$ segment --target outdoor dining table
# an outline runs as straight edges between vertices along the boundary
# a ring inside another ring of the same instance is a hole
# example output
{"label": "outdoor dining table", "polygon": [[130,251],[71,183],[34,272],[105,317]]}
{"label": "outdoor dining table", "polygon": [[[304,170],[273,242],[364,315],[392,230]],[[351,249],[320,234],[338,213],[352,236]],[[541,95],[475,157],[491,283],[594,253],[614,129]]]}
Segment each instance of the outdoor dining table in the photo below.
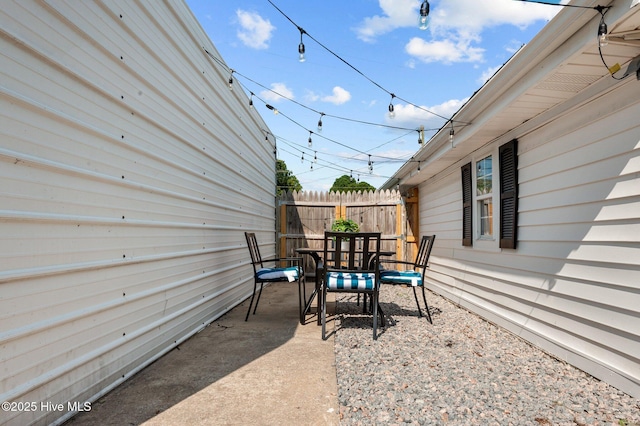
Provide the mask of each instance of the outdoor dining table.
{"label": "outdoor dining table", "polygon": [[[317,310],[317,324],[321,326],[321,314],[322,310],[321,301],[321,297],[319,297],[319,293],[321,289],[322,281],[322,275],[324,267],[322,255],[324,252],[324,248],[298,248],[294,250],[299,254],[304,254],[309,255],[313,258],[315,265],[315,284],[314,289],[308,300],[307,300],[303,309],[303,315],[306,315],[310,311],[312,302],[317,295],[318,297]],[[392,256],[396,254],[395,251],[380,251],[379,256]]]}

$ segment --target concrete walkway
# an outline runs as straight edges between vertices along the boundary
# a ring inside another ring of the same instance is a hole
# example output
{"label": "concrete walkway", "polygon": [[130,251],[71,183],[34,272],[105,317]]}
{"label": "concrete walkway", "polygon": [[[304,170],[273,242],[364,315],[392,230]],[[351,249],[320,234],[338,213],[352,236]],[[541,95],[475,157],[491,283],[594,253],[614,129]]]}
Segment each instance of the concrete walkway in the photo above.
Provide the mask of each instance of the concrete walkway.
{"label": "concrete walkway", "polygon": [[[317,316],[307,316],[307,323],[303,326],[298,323],[297,283],[278,283],[265,288],[256,314],[244,322],[248,301],[244,302],[181,345],[93,404],[91,412],[82,413],[65,423],[72,426],[89,425],[269,425],[293,424],[298,425],[339,425],[333,336],[322,342],[320,327],[316,325]],[[333,331],[333,319],[328,330]]]}

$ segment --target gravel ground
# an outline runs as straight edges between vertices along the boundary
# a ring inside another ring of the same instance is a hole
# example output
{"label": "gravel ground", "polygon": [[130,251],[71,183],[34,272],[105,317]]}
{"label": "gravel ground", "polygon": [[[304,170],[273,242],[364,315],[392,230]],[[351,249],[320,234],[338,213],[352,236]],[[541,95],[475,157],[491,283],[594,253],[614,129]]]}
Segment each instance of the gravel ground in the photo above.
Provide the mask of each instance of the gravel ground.
{"label": "gravel ground", "polygon": [[533,347],[521,339],[430,292],[426,293],[435,325],[430,325],[425,318],[418,318],[411,288],[386,285],[380,303],[386,315],[387,325],[376,342],[372,340],[371,316],[363,316],[352,295],[338,294],[335,346],[341,425],[415,425],[438,424],[465,425],[597,425],[640,426],[640,401]]}

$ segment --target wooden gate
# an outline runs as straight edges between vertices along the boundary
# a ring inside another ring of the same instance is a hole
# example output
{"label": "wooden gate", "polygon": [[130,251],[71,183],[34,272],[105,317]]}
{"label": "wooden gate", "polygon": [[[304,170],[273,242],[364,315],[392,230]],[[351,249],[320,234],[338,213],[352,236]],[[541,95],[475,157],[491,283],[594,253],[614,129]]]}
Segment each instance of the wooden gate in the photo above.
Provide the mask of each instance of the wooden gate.
{"label": "wooden gate", "polygon": [[[395,259],[412,259],[416,250],[414,235],[418,235],[417,218],[417,194],[410,198],[403,198],[398,191],[386,191],[355,193],[317,192],[285,193],[278,200],[277,218],[278,230],[278,251],[281,257],[288,256],[295,256],[295,248],[322,248],[324,231],[330,229],[334,220],[338,218],[351,219],[358,223],[362,232],[382,232],[382,250],[395,252]],[[309,259],[305,259],[305,269],[311,271],[313,267]]]}

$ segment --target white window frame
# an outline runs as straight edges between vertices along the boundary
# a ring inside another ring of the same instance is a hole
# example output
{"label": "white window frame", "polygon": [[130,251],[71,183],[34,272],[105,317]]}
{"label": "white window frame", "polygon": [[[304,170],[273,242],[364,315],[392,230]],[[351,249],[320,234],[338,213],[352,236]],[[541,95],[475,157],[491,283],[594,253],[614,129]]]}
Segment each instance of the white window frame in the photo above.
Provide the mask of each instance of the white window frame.
{"label": "white window frame", "polygon": [[[472,211],[474,247],[482,249],[492,249],[499,250],[499,236],[495,234],[499,233],[499,206],[500,196],[498,168],[499,164],[499,151],[497,147],[482,152],[472,158],[472,201],[473,209]],[[491,155],[492,175],[492,191],[490,195],[478,196],[477,186],[478,180],[478,163]],[[480,201],[489,197],[491,198],[492,206],[492,236],[481,235],[481,218],[482,210],[480,207]]]}

